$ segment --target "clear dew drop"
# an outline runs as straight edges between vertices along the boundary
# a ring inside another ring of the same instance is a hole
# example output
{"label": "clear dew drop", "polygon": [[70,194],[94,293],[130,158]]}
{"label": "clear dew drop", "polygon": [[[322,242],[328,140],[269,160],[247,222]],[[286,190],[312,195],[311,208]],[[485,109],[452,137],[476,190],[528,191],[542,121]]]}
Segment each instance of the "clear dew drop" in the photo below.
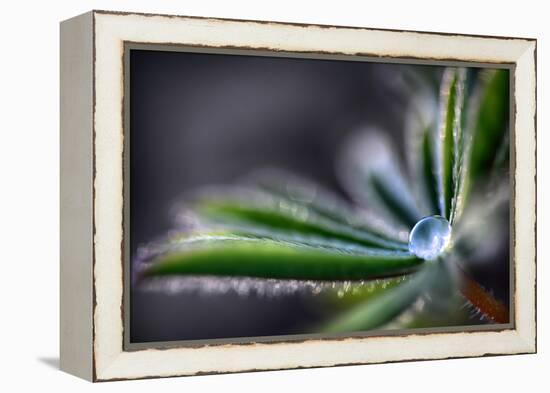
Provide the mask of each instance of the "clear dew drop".
{"label": "clear dew drop", "polygon": [[444,252],[449,245],[451,237],[451,227],[447,219],[437,215],[423,218],[416,223],[409,235],[409,251],[418,257],[427,260],[431,260],[435,259]]}

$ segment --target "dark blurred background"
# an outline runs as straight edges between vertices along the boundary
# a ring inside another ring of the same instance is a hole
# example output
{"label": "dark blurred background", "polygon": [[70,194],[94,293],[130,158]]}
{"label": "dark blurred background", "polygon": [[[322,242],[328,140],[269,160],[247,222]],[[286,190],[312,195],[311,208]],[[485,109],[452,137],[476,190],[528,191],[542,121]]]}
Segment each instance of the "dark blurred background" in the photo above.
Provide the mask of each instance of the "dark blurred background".
{"label": "dark blurred background", "polygon": [[[393,137],[398,147],[403,148],[403,122],[408,97],[400,86],[402,72],[408,67],[422,68],[424,72],[438,77],[442,67],[396,65],[358,62],[141,50],[130,50],[130,94],[131,260],[139,246],[161,236],[174,225],[173,206],[186,193],[205,185],[236,183],[254,169],[277,167],[309,178],[343,195],[336,177],[334,165],[347,136],[366,124],[379,126]],[[307,296],[298,294],[271,298],[253,296],[243,297],[233,294],[207,297],[188,293],[170,294],[131,288],[131,342],[138,342],[259,336],[304,333],[304,329],[324,316],[311,306]]]}

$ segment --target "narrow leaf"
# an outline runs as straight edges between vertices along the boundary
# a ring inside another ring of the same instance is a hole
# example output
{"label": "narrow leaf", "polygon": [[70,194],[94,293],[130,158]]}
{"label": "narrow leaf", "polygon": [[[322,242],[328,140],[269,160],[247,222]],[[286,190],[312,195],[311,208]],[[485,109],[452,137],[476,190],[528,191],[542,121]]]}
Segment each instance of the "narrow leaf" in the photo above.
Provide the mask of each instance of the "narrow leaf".
{"label": "narrow leaf", "polygon": [[473,308],[467,299],[462,296],[459,290],[459,280],[457,280],[458,274],[456,265],[452,259],[438,262],[441,264],[438,270],[436,278],[430,282],[420,296],[402,313],[389,324],[384,327],[390,329],[399,329],[430,328],[448,326],[471,325],[486,323],[486,319],[480,316]]}
{"label": "narrow leaf", "polygon": [[383,133],[373,129],[369,129],[352,139],[348,145],[339,169],[344,186],[358,203],[374,211],[380,212],[386,218],[408,230],[420,219],[421,215],[408,182],[401,169],[401,163],[387,136]]}
{"label": "narrow leaf", "polygon": [[183,241],[175,248],[158,256],[144,271],[145,276],[172,275],[194,275],[239,276],[285,279],[326,280],[342,280],[365,279],[409,273],[416,270],[423,262],[407,252],[373,250],[360,252],[337,248],[325,248],[296,243],[232,236],[204,236],[190,238]]}
{"label": "narrow leaf", "polygon": [[323,300],[326,300],[327,307],[333,307],[338,310],[341,311],[374,298],[378,296],[382,293],[390,290],[410,279],[412,275],[404,275],[392,277],[375,279],[357,282],[353,281],[346,281],[344,285],[341,285],[331,290],[323,291]]}
{"label": "narrow leaf", "polygon": [[433,141],[429,128],[424,134],[422,141],[422,155],[421,153],[422,161],[422,181],[424,185],[427,198],[429,202],[430,211],[430,215],[436,214],[438,207],[438,199],[437,180],[433,168]]}
{"label": "narrow leaf", "polygon": [[508,128],[509,106],[509,70],[483,70],[477,79],[471,98],[468,103],[464,141],[456,201],[455,216],[461,216],[472,187],[478,187],[490,181],[499,181],[498,177],[504,175],[508,172],[506,165],[509,161],[509,141]]}
{"label": "narrow leaf", "polygon": [[440,100],[441,106],[439,124],[436,141],[437,144],[435,164],[436,173],[438,177],[438,187],[440,214],[450,220],[453,205],[457,190],[459,159],[459,151],[461,150],[462,138],[462,110],[464,102],[465,69],[459,69],[449,68],[444,73],[441,86]]}
{"label": "narrow leaf", "polygon": [[403,237],[401,232],[379,220],[350,205],[347,201],[319,185],[307,179],[279,170],[270,169],[256,172],[250,177],[252,184],[290,204],[294,204],[312,211],[321,217],[363,232],[367,232],[384,239],[396,242],[405,242],[408,240]]}
{"label": "narrow leaf", "polygon": [[416,198],[418,206],[422,209],[422,216],[439,214],[438,189],[437,179],[434,170],[434,133],[436,125],[437,109],[437,96],[433,90],[425,87],[418,92],[411,92],[412,96],[407,111],[405,119],[406,151],[410,178],[416,181],[411,182]]}
{"label": "narrow leaf", "polygon": [[380,295],[359,304],[345,312],[334,320],[324,327],[323,331],[328,332],[346,332],[368,330],[379,327],[389,322],[397,316],[413,303],[428,285],[436,278],[439,271],[438,266],[430,265],[414,274],[411,278],[394,288],[390,290],[382,292]]}
{"label": "narrow leaf", "polygon": [[264,196],[256,199],[236,198],[205,198],[198,201],[195,208],[198,213],[210,220],[231,226],[232,224],[240,227],[244,225],[250,228],[256,227],[275,230],[292,234],[312,235],[350,242],[365,246],[393,249],[406,249],[406,244],[389,240],[378,235],[362,230],[356,230],[345,224],[336,222],[319,215],[308,207],[294,203],[289,200]]}
{"label": "narrow leaf", "polygon": [[503,177],[499,183],[489,183],[474,194],[468,200],[468,204],[459,220],[453,228],[453,248],[468,264],[480,259],[487,260],[494,258],[500,258],[499,254],[509,241],[509,229],[510,185],[508,177]]}
{"label": "narrow leaf", "polygon": [[507,130],[508,117],[509,113],[509,70],[494,70],[492,71],[486,71],[484,75],[480,76],[479,94],[481,95],[479,102],[479,107],[475,121],[471,156],[470,173],[470,177],[474,179],[484,175],[491,168],[503,141],[507,140],[504,136]]}

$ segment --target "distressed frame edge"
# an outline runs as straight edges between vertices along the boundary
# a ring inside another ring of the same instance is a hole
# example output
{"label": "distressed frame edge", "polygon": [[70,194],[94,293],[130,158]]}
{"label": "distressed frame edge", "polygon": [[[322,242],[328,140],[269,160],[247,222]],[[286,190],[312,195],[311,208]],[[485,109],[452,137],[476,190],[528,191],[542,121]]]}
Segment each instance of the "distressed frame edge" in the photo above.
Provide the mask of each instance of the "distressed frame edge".
{"label": "distressed frame edge", "polygon": [[59,334],[60,370],[90,381],[94,380],[93,351],[93,224],[93,98],[93,48],[94,44],[93,31],[94,12],[89,12],[61,22],[59,28],[60,56],[60,229],[60,280],[59,284],[60,296]]}
{"label": "distressed frame edge", "polygon": [[[516,327],[514,338],[519,346],[517,349],[509,354],[530,353],[536,352],[536,315],[533,314],[534,330],[524,329],[523,325]],[[201,371],[188,373],[183,372],[168,374],[154,374],[138,376],[119,376],[111,374],[108,371],[113,365],[116,370],[119,362],[128,360],[122,359],[120,355],[112,359],[112,362],[107,369],[102,369],[99,376],[94,374],[94,380],[100,381],[105,380],[130,379],[168,376],[191,375],[202,374],[206,372]],[[519,39],[525,42],[524,54],[529,56],[533,62],[526,61],[526,66],[533,64],[534,70],[533,81],[534,79],[534,87],[536,90],[536,40],[528,39]],[[409,359],[404,357],[394,360],[387,361],[401,361],[445,358],[452,357],[452,356],[430,356],[426,358],[419,358]],[[534,127],[529,130],[536,141],[536,95],[531,103],[534,104],[533,113],[535,120]],[[491,353],[459,355],[455,357],[463,357],[506,354],[499,352]],[[318,367],[342,365],[342,363],[333,363],[335,364],[311,365],[307,365],[304,367]],[[239,370],[215,371],[207,373],[238,372],[247,371],[253,371],[246,369]],[[361,364],[386,362],[384,361],[362,361],[358,363],[344,363],[347,364]],[[279,367],[273,369],[299,368],[304,366],[290,366],[288,367]],[[533,93],[529,88],[533,86],[525,87],[529,96]],[[100,12],[97,14],[106,15],[114,15],[115,13],[108,13]],[[534,223],[536,219],[536,211],[531,219]],[[534,173],[536,177],[536,162],[534,162]],[[535,227],[533,227],[533,232],[528,234],[536,235]],[[282,23],[274,22],[275,25],[289,25]],[[143,14],[136,14],[130,13],[127,15],[139,15],[143,16]],[[536,267],[533,277],[536,281]],[[395,35],[399,35],[399,32],[392,31]],[[498,36],[496,39],[507,39]],[[536,248],[533,255],[536,259]],[[190,17],[184,17],[187,19],[197,19]],[[535,208],[536,206],[536,191],[535,193]],[[95,361],[96,353],[94,353],[94,364]],[[467,35],[460,35],[466,37],[472,37]],[[535,296],[531,300],[536,301]],[[219,22],[224,20],[215,19]],[[367,31],[372,29],[361,29]],[[533,186],[536,187],[536,180]],[[142,352],[151,352],[149,351],[139,351]],[[425,33],[429,35],[434,33]],[[516,127],[518,122],[516,118]],[[536,142],[534,147],[536,150]],[[527,320],[531,317],[527,316]],[[267,370],[272,368],[264,368]],[[174,16],[169,17],[174,19]],[[208,20],[211,18],[204,18]],[[94,335],[94,342],[96,338]],[[534,56],[530,53],[534,53]]]}
{"label": "distressed frame edge", "polygon": [[[516,308],[516,331],[530,353],[537,353],[537,161],[537,40],[532,40],[527,44],[524,52],[517,60],[516,69],[521,69],[521,73],[516,73],[515,88],[515,108],[514,143],[515,157],[514,182],[514,209],[515,247],[514,254],[516,262],[514,266],[516,270],[515,281],[515,302],[523,305]],[[526,261],[521,264],[518,254],[527,253]],[[521,214],[530,211],[532,215]],[[522,193],[516,193],[518,189],[522,189]],[[519,135],[521,129],[521,138]]]}
{"label": "distressed frame edge", "polygon": [[231,22],[275,25],[292,26],[304,28],[313,27],[328,29],[350,29],[376,31],[384,32],[413,33],[435,35],[439,35],[451,37],[460,37],[483,38],[509,40],[537,41],[536,37],[505,36],[478,34],[456,33],[421,30],[399,29],[368,27],[352,25],[333,25],[318,23],[295,22],[281,21],[275,21],[256,19],[229,18],[217,17],[208,17],[192,15],[157,13],[153,13],[129,11],[119,11],[100,9],[95,9],[89,12],[99,15],[141,16],[183,19],[191,19],[208,21]]}

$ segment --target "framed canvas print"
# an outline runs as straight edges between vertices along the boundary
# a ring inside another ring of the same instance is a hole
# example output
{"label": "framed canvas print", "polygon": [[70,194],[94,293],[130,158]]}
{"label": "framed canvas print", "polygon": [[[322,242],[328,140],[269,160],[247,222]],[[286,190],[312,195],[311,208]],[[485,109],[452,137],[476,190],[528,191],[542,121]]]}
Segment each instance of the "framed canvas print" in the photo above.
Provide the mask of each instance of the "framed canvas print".
{"label": "framed canvas print", "polygon": [[536,151],[536,40],[523,38],[493,37],[94,11],[61,23],[61,369],[89,380],[98,381],[494,355],[536,352]]}

